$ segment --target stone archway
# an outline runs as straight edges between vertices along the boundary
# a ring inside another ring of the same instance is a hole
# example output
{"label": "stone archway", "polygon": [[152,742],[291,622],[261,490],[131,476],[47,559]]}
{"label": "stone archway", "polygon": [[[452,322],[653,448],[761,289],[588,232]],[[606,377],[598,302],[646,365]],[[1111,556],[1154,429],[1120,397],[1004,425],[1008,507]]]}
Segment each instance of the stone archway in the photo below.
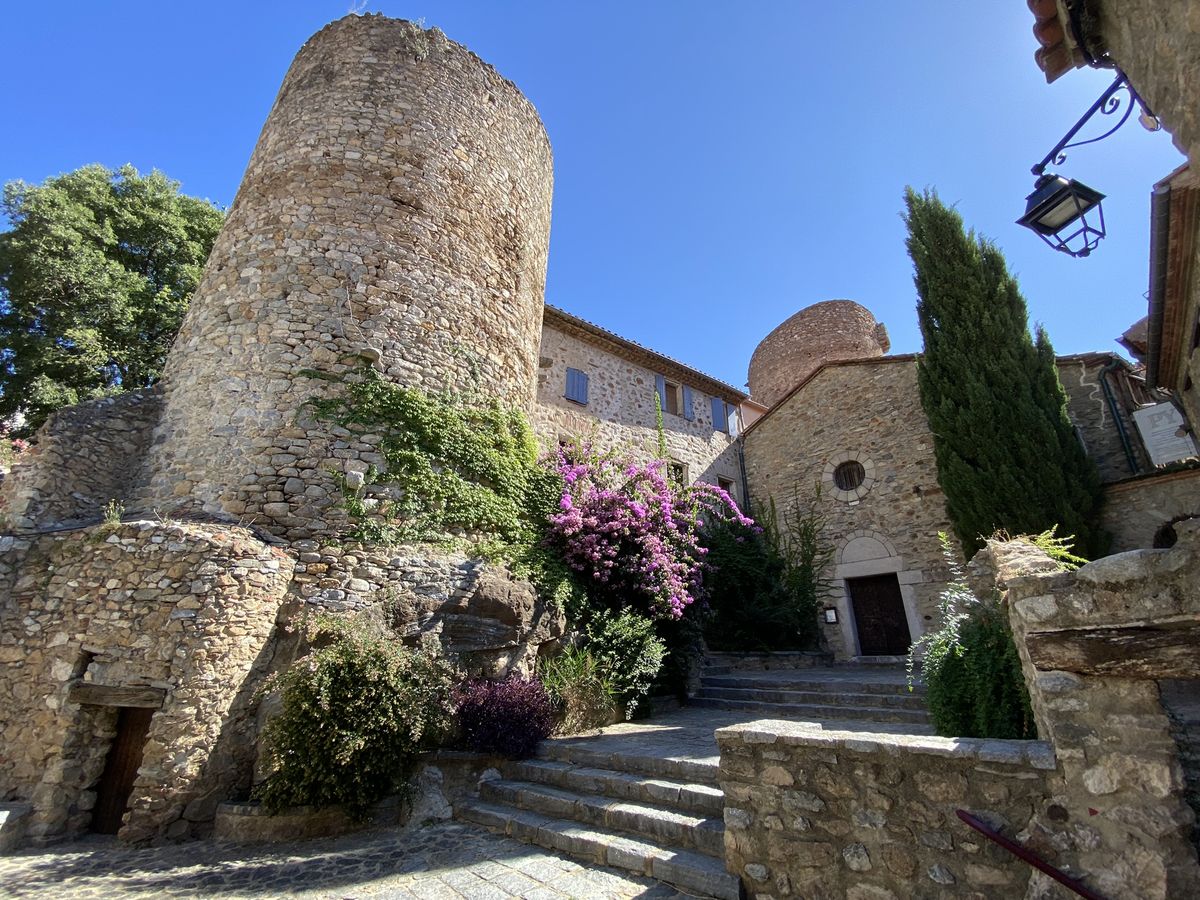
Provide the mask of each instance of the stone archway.
{"label": "stone archway", "polygon": [[851,579],[892,574],[896,577],[910,637],[914,640],[922,634],[924,630],[913,586],[924,579],[923,572],[907,568],[904,560],[888,536],[877,531],[859,530],[847,535],[836,552],[834,575],[834,603],[837,610],[842,650],[834,654],[840,659],[860,657],[862,648],[849,589],[846,582]]}

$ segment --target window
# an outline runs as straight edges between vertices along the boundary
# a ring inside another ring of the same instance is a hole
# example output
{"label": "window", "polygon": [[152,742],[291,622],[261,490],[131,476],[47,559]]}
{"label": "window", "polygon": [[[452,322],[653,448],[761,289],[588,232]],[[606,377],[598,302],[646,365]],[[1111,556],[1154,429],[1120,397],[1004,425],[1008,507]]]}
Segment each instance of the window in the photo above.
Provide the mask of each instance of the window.
{"label": "window", "polygon": [[681,405],[679,398],[679,385],[666,380],[664,395],[665,395],[664,412],[676,415],[680,415]]}
{"label": "window", "polygon": [[833,481],[838,490],[847,491],[855,490],[864,482],[866,475],[864,466],[855,459],[838,464],[833,473]]}
{"label": "window", "polygon": [[566,375],[566,390],[564,395],[566,399],[584,405],[588,404],[588,375],[580,370],[568,367]]}
{"label": "window", "polygon": [[718,487],[730,495],[730,497],[736,500],[737,499],[734,491],[734,482],[730,479],[718,476],[717,481]]}
{"label": "window", "polygon": [[669,463],[669,471],[672,480],[681,485],[688,485],[687,465],[677,460],[671,460]]}
{"label": "window", "polygon": [[718,397],[711,397],[711,406],[713,430],[724,432],[736,437],[737,429],[737,407]]}

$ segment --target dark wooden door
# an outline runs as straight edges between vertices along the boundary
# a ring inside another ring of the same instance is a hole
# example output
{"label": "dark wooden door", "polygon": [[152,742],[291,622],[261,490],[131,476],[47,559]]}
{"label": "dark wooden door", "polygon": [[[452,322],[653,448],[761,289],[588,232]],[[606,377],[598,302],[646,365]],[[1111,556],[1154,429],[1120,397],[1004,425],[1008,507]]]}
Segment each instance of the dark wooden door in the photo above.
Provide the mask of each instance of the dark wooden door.
{"label": "dark wooden door", "polygon": [[881,655],[886,656],[907,654],[911,639],[897,576],[893,573],[847,580],[860,644],[860,654],[866,656]]}
{"label": "dark wooden door", "polygon": [[120,829],[140,763],[154,709],[138,707],[120,707],[116,734],[106,760],[105,767],[98,786],[96,802],[93,812],[91,831],[103,834],[115,834]]}

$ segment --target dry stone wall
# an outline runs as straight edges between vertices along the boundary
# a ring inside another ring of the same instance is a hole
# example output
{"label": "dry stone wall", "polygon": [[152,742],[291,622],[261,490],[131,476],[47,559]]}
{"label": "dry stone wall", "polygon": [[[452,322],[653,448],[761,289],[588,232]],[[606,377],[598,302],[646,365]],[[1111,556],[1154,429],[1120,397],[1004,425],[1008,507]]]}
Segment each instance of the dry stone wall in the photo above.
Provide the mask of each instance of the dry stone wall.
{"label": "dry stone wall", "polygon": [[131,841],[205,834],[219,802],[240,785],[247,789],[254,757],[252,700],[257,681],[269,662],[272,633],[292,574],[292,558],[241,529],[174,523],[134,522],[39,537],[0,537],[0,798],[29,800],[33,807],[28,833],[36,841],[77,833],[87,827],[119,707],[128,703],[128,692],[159,697],[121,837]]}
{"label": "dry stone wall", "polygon": [[0,481],[0,515],[9,530],[26,531],[94,523],[101,519],[109,501],[123,502],[127,498],[138,468],[137,463],[144,455],[161,408],[161,398],[157,389],[145,389],[75,405],[56,412],[39,432],[33,448],[21,457],[19,464]]}
{"label": "dry stone wall", "polygon": [[[1031,868],[968,828],[955,814],[962,808],[997,829],[1034,847],[1060,868],[1074,869],[1072,826],[1054,823],[1059,810],[1052,799],[1062,786],[1053,752],[1047,744],[1034,741],[992,741],[825,731],[797,722],[766,721],[718,729],[720,781],[724,796],[726,868],[740,876],[749,896],[757,898],[896,900],[912,897],[1029,897]],[[1071,894],[1053,888],[1031,896],[1067,898]],[[1073,827],[1087,840],[1093,832],[1081,822]]]}
{"label": "dry stone wall", "polygon": [[748,378],[752,399],[770,408],[825,363],[840,360],[877,357],[886,353],[891,345],[886,330],[865,307],[851,300],[828,300],[805,308],[777,327],[760,342],[750,360]]}
{"label": "dry stone wall", "polygon": [[[901,585],[912,639],[937,623],[937,597],[947,577],[936,534],[951,529],[937,477],[931,435],[919,400],[914,357],[897,357],[832,364],[821,370],[800,390],[749,429],[744,439],[748,481],[755,500],[762,503],[773,497],[779,509],[793,512],[815,502],[826,523],[826,534],[836,552],[832,570],[827,573],[836,587],[828,603],[839,611],[837,624],[821,623],[823,640],[839,659],[858,655],[857,637],[844,579],[895,572]],[[852,492],[839,491],[831,476],[838,463],[858,460],[867,475],[861,487]]]}
{"label": "dry stone wall", "polygon": [[257,522],[288,538],[303,539],[338,527],[337,516],[327,517],[338,492],[328,471],[378,463],[372,444],[302,417],[305,401],[322,393],[324,382],[301,376],[306,369],[342,376],[369,362],[393,381],[430,390],[475,390],[527,408],[532,402],[547,256],[552,182],[551,146],[535,110],[512,84],[463,47],[407,22],[369,15],[344,17],[310,38],[289,69],[164,370],[164,410],[138,499],[139,509],[191,510]]}
{"label": "dry stone wall", "polygon": [[[638,457],[649,458],[657,453],[657,432],[655,403],[657,373],[580,337],[547,325],[543,328],[539,364],[537,401],[532,414],[532,425],[545,445],[554,446],[559,439],[584,438],[603,448],[625,448]],[[731,481],[740,500],[742,478],[736,444],[730,435],[713,427],[710,397],[698,388],[692,389],[694,419],[663,412],[664,432],[669,455],[686,466],[689,480],[717,484],[719,478]],[[584,405],[565,399],[567,367],[583,370],[589,376],[588,403]]]}

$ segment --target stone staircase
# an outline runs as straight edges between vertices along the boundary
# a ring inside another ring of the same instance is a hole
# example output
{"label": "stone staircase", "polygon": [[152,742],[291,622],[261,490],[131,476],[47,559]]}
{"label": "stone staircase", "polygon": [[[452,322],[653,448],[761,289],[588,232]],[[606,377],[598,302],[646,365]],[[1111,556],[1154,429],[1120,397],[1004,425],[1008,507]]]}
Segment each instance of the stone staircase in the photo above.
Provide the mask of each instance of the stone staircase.
{"label": "stone staircase", "polygon": [[701,673],[700,691],[690,704],[695,707],[741,712],[750,717],[819,722],[830,728],[926,734],[934,733],[925,702],[923,686],[918,683],[910,693],[903,666],[875,664],[867,665],[808,666],[797,668],[755,669],[737,668],[712,659]]}
{"label": "stone staircase", "polygon": [[590,749],[570,740],[544,741],[536,758],[507,764],[501,776],[480,782],[480,796],[457,805],[456,816],[512,838],[558,851],[588,862],[611,866],[654,878],[698,896],[736,900],[741,895],[738,879],[725,870],[723,842],[723,794],[718,786],[716,761],[701,761]]}

